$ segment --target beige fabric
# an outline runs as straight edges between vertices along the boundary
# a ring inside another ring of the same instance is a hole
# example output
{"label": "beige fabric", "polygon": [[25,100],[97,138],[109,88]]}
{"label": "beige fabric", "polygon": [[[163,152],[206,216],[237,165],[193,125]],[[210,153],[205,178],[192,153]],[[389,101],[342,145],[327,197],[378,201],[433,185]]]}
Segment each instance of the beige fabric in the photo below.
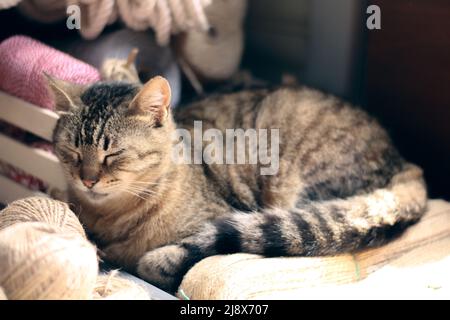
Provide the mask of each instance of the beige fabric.
{"label": "beige fabric", "polygon": [[440,200],[429,201],[428,211],[421,221],[407,230],[400,238],[382,247],[368,250],[352,255],[344,255],[332,257],[264,258],[256,255],[238,254],[223,256],[214,256],[203,260],[191,269],[185,277],[181,285],[180,298],[184,295],[192,299],[294,299],[329,298],[450,298],[450,278],[448,272],[450,265],[450,203]]}
{"label": "beige fabric", "polygon": [[214,81],[222,81],[231,77],[238,69],[242,57],[244,42],[243,24],[246,12],[247,0],[230,0],[226,1],[213,1],[211,5],[205,8],[205,13],[212,31],[207,33],[201,30],[192,29],[181,37],[177,38],[176,47],[180,57],[185,62],[191,67],[193,72],[203,80]]}

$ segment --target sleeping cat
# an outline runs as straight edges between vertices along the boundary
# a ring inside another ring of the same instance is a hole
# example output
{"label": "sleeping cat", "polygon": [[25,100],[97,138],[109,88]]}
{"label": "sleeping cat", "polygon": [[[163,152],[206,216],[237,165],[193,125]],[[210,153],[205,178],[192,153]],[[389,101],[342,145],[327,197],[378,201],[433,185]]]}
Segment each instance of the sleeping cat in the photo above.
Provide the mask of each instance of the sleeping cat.
{"label": "sleeping cat", "polygon": [[[213,96],[176,111],[170,110],[170,86],[163,77],[155,77],[144,85],[128,82],[101,82],[88,86],[73,85],[50,77],[49,81],[60,117],[54,132],[55,151],[62,164],[69,186],[70,200],[82,222],[108,259],[166,290],[174,293],[189,268],[202,259],[212,255],[245,252],[269,256],[309,256],[332,255],[382,244],[421,217],[426,207],[426,190],[420,168],[405,161],[391,144],[389,137],[376,121],[362,111],[347,104],[336,98],[305,87],[249,91]],[[279,129],[279,171],[273,175],[260,175],[260,164],[223,165],[215,164],[175,164],[170,154],[176,142],[172,137],[176,127],[193,131],[193,120],[203,120],[203,129],[252,128]]]}

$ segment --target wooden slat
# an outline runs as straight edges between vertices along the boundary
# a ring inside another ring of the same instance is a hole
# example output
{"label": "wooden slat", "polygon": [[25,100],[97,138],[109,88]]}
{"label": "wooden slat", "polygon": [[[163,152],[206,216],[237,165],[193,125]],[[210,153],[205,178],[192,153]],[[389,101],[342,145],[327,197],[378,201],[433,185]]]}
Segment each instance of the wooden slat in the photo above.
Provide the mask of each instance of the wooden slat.
{"label": "wooden slat", "polygon": [[32,191],[21,185],[7,178],[0,175],[0,203],[7,204],[15,200],[31,196],[44,195],[41,193],[36,191]]}
{"label": "wooden slat", "polygon": [[14,166],[19,168],[32,175],[48,183],[48,184],[61,190],[66,190],[66,185],[61,166],[60,168],[59,160],[52,154],[43,150],[33,148],[18,142],[0,133],[0,144],[1,148],[0,159]]}
{"label": "wooden slat", "polygon": [[39,107],[3,92],[0,91],[0,119],[2,119],[9,123],[34,134],[51,142],[53,129],[59,116],[53,111]]}

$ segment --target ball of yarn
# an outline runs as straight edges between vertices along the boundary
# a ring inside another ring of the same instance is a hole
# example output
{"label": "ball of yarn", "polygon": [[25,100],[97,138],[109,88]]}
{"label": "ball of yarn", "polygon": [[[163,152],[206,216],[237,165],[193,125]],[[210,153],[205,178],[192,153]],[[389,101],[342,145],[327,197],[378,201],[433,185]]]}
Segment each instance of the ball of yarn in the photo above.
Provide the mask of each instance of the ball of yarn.
{"label": "ball of yarn", "polygon": [[22,199],[13,202],[0,212],[0,230],[21,222],[42,222],[47,223],[63,233],[70,234],[76,234],[84,238],[87,238],[85,232],[77,217],[69,208],[67,204],[62,202],[43,197],[30,197]]}
{"label": "ball of yarn", "polygon": [[0,285],[9,299],[91,299],[98,274],[98,264],[96,250],[87,240],[74,233],[62,233],[56,228],[45,223],[33,222],[25,222],[12,225],[0,231]]}
{"label": "ball of yarn", "polygon": [[54,102],[50,93],[47,88],[47,83],[43,76],[43,71],[59,79],[80,84],[86,84],[98,81],[100,80],[100,74],[95,68],[60,51],[50,47],[40,42],[25,36],[13,36],[0,43],[0,75],[0,90],[42,107],[50,109],[54,109]]}
{"label": "ball of yarn", "polygon": [[132,300],[150,300],[151,298],[149,294],[143,287],[138,284],[119,275],[118,271],[114,270],[106,274],[99,275],[94,291],[93,299],[112,300],[121,300],[125,299]]}

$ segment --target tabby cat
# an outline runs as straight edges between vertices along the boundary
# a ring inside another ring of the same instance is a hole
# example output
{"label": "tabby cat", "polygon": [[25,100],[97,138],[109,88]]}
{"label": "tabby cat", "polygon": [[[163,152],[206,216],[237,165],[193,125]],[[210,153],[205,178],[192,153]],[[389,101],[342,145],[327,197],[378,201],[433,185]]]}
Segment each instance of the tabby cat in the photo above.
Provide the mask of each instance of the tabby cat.
{"label": "tabby cat", "polygon": [[[69,186],[70,200],[84,225],[107,258],[169,292],[175,292],[186,272],[198,261],[211,255],[244,252],[272,256],[309,256],[332,255],[380,245],[420,218],[425,210],[427,197],[421,169],[405,161],[392,145],[387,133],[368,115],[336,98],[306,87],[251,90],[228,94],[212,96],[182,109],[170,110],[170,86],[163,77],[153,78],[144,85],[128,81],[104,81],[87,86],[76,85],[48,77],[60,116],[54,131],[55,151],[62,164]],[[279,171],[274,175],[260,175],[260,164],[223,165],[215,164],[174,164],[171,153],[176,141],[172,138],[175,128],[182,128],[193,131],[193,120],[203,120],[203,129],[252,128],[279,129]]]}

